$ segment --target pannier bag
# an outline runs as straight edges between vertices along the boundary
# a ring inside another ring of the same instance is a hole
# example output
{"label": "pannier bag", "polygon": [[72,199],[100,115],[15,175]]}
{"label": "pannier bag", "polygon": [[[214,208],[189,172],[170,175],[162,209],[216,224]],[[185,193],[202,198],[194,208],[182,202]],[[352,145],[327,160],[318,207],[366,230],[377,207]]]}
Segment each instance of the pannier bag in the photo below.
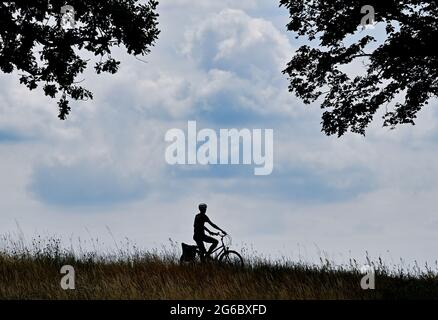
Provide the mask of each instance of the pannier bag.
{"label": "pannier bag", "polygon": [[194,261],[196,256],[197,246],[195,245],[190,245],[183,243],[181,243],[182,249],[182,254],[180,260],[181,262],[188,261]]}

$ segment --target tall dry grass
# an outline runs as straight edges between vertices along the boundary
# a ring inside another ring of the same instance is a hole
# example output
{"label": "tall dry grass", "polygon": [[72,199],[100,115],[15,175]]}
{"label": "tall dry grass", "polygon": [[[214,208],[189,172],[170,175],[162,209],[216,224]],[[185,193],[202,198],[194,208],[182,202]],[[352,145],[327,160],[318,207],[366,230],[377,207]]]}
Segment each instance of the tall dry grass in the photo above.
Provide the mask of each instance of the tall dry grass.
{"label": "tall dry grass", "polygon": [[[437,272],[426,266],[425,271],[408,271],[401,268],[391,270],[380,261],[370,263],[376,270],[376,290],[362,290],[360,286],[361,273],[356,262],[352,260],[348,266],[335,266],[327,261],[321,261],[321,265],[310,265],[283,260],[271,261],[247,255],[245,268],[233,268],[213,263],[205,264],[182,265],[178,263],[179,246],[175,242],[171,249],[149,252],[142,251],[133,246],[128,250],[118,250],[112,253],[100,254],[92,251],[83,252],[62,248],[60,240],[38,238],[33,240],[30,246],[20,241],[4,245],[0,255],[0,299],[7,299],[359,299],[438,298]],[[76,276],[75,290],[63,290],[60,285],[61,276],[60,270],[63,265],[71,265],[75,268]]]}

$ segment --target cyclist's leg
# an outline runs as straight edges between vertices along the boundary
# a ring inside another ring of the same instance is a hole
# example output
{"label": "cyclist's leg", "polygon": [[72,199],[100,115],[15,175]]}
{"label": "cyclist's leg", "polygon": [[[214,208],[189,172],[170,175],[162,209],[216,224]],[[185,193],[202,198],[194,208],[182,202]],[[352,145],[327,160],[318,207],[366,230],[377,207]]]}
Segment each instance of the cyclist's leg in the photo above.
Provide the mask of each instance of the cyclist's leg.
{"label": "cyclist's leg", "polygon": [[194,239],[200,251],[200,256],[201,260],[203,260],[205,256],[206,252],[206,248],[205,248],[203,240],[201,237],[196,237]]}
{"label": "cyclist's leg", "polygon": [[218,240],[212,237],[205,235],[204,234],[203,240],[204,242],[211,243],[211,244],[207,253],[207,255],[210,255],[217,246],[219,242]]}

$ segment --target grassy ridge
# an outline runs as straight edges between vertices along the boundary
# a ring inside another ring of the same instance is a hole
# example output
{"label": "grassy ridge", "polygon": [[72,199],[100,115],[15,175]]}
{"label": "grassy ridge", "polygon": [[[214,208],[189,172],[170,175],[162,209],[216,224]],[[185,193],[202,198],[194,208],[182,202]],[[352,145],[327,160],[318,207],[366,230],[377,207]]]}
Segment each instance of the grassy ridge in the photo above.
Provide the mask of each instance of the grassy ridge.
{"label": "grassy ridge", "polygon": [[[438,298],[438,275],[431,271],[413,276],[402,272],[394,274],[385,269],[382,265],[376,264],[376,290],[361,290],[360,285],[361,274],[354,268],[330,267],[329,263],[319,266],[311,266],[284,261],[280,262],[253,259],[243,268],[238,269],[211,263],[207,264],[179,265],[176,254],[136,252],[128,256],[123,254],[101,257],[90,252],[79,257],[68,251],[61,250],[55,240],[42,249],[30,251],[26,250],[4,252],[0,254],[0,299],[7,299],[399,299]],[[60,284],[61,277],[60,268],[66,264],[74,266],[76,274],[76,290],[62,290]]]}

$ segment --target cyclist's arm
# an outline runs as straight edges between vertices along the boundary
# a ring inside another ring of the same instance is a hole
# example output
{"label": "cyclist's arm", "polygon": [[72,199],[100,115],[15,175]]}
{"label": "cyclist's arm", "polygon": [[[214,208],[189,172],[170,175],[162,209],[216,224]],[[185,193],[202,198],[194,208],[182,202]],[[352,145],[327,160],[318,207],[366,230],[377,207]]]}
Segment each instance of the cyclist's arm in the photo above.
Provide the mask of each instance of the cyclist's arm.
{"label": "cyclist's arm", "polygon": [[213,234],[213,232],[208,229],[208,228],[204,226],[204,228],[209,234]]}
{"label": "cyclist's arm", "polygon": [[215,224],[209,220],[210,221],[208,221],[211,226],[225,234],[227,234],[227,233]]}

